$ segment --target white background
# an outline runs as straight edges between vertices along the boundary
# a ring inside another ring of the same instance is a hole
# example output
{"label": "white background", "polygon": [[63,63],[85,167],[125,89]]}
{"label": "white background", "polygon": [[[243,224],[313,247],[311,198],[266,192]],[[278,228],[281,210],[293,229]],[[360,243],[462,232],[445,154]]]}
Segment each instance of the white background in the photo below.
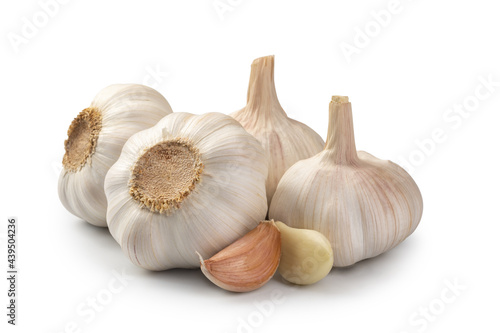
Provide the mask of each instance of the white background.
{"label": "white background", "polygon": [[[389,23],[381,28],[372,15],[390,7],[390,0],[364,1],[305,1],[221,0],[233,7],[221,17],[213,6],[214,0],[178,1],[76,1],[60,4],[46,21],[39,1],[3,1],[0,8],[1,36],[1,192],[1,268],[6,270],[6,219],[13,214],[19,218],[19,270],[18,327],[6,325],[6,279],[0,282],[1,332],[24,332],[72,332],[73,321],[80,332],[315,332],[497,332],[500,328],[498,320],[500,231],[498,210],[500,185],[498,151],[500,115],[500,57],[498,3],[486,0],[460,1],[401,0]],[[278,276],[258,291],[245,294],[231,294],[215,287],[197,270],[175,270],[158,273],[149,272],[132,265],[106,230],[94,227],[67,213],[57,198],[57,181],[68,125],[102,87],[115,83],[147,83],[162,92],[176,111],[200,113],[212,111],[228,113],[244,107],[251,60],[268,54],[276,54],[276,85],[281,104],[290,116],[304,122],[326,138],[328,105],[331,95],[348,95],[353,106],[357,148],[399,163],[406,162],[424,197],[424,216],[415,233],[391,252],[345,269],[335,269],[317,285],[293,289],[282,283]],[[119,288],[114,275],[124,271],[131,280],[108,300],[110,283]],[[91,316],[87,302],[97,296],[107,303]],[[346,58],[340,46],[348,44],[357,47],[356,53]],[[23,37],[26,20],[41,26]],[[460,115],[449,108],[465,105],[472,111]],[[369,41],[360,40],[359,30],[371,29]],[[497,84],[489,89],[480,80],[489,78]],[[458,283],[464,290],[449,290],[449,284]],[[26,38],[14,48],[13,38]],[[88,311],[82,317],[77,309]],[[426,318],[419,311],[430,311]],[[149,73],[159,71],[156,79]]]}

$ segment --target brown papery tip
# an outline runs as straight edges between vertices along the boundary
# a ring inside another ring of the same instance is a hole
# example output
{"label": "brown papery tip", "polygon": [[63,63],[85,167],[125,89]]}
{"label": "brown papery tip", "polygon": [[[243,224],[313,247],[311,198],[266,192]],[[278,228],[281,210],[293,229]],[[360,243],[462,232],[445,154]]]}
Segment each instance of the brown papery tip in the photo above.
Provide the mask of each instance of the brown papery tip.
{"label": "brown papery tip", "polygon": [[332,96],[332,100],[331,103],[336,104],[342,104],[349,103],[349,100],[348,96]]}
{"label": "brown papery tip", "polygon": [[263,65],[263,66],[267,65],[271,65],[274,64],[274,55],[268,55],[270,56],[266,56],[258,58],[257,58],[252,62],[252,66],[259,65]]}
{"label": "brown papery tip", "polygon": [[129,182],[129,194],[138,202],[143,206],[149,208],[152,212],[169,214],[175,209],[180,208],[182,202],[195,189],[196,185],[200,180],[204,167],[198,149],[189,141],[178,138],[158,143],[147,150],[139,157],[132,171],[132,176]]}
{"label": "brown papery tip", "polygon": [[80,170],[89,160],[94,153],[96,148],[98,139],[102,126],[102,115],[100,111],[94,108],[86,108],[80,112],[76,118],[72,122],[67,132],[68,138],[64,141],[65,150],[65,154],[62,162],[63,166],[66,171],[75,172]]}

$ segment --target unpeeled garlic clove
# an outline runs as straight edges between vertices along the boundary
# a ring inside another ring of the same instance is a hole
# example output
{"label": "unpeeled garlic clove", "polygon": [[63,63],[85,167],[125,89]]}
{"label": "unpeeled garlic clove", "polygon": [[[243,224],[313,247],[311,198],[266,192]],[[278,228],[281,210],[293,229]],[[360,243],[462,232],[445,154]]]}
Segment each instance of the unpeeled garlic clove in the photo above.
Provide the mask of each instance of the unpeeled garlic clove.
{"label": "unpeeled garlic clove", "polygon": [[282,222],[276,221],[276,224],[281,233],[281,238],[282,254],[278,270],[281,276],[286,280],[292,283],[302,285],[307,285],[315,283],[327,276],[331,269],[334,261],[332,248],[329,241],[324,235],[317,231],[313,230],[291,228]]}
{"label": "unpeeled garlic clove", "polygon": [[199,255],[200,259],[201,269],[205,276],[216,285],[226,290],[236,292],[248,292],[259,288],[271,279],[278,267],[280,261],[281,245],[280,232],[274,221],[261,221],[259,225],[237,241],[225,248],[209,259],[205,260]]}
{"label": "unpeeled garlic clove", "polygon": [[318,153],[323,149],[325,144],[323,140],[313,129],[302,123],[288,117],[278,101],[274,80],[274,56],[266,56],[254,60],[251,66],[251,72],[247,96],[247,105],[242,109],[231,114],[251,134],[261,143],[267,154],[269,169],[266,185],[267,198],[269,205],[275,192],[277,185],[285,171],[297,161],[310,157]]}

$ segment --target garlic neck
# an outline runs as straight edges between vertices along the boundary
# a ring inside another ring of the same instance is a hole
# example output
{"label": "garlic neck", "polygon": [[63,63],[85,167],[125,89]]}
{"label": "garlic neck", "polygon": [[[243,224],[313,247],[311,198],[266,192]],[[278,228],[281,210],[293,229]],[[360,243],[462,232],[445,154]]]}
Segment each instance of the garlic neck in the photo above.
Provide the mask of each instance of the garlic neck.
{"label": "garlic neck", "polygon": [[247,96],[247,104],[246,108],[247,112],[255,114],[256,117],[268,118],[272,116],[286,116],[286,114],[279,102],[277,97],[274,80],[274,56],[266,56],[254,60],[251,66],[251,72]]}
{"label": "garlic neck", "polygon": [[349,101],[347,96],[333,96],[329,108],[329,125],[325,148],[328,158],[332,160],[337,164],[350,164],[356,162],[358,158],[355,144],[351,104]]}

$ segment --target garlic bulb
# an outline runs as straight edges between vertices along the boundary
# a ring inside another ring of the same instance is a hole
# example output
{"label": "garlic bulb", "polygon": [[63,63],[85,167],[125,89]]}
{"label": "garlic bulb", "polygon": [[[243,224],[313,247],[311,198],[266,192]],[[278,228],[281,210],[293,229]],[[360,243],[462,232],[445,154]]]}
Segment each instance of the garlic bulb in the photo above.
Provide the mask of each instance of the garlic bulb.
{"label": "garlic bulb", "polygon": [[280,231],[277,227],[274,221],[261,221],[258,226],[232,244],[225,248],[209,259],[205,260],[199,255],[202,273],[216,285],[226,290],[236,292],[245,292],[252,291],[261,287],[271,279],[276,271],[280,262],[281,246]]}
{"label": "garlic bulb", "polygon": [[108,202],[107,218],[110,232],[133,263],[149,270],[163,270],[173,268],[199,268],[199,258],[195,251],[207,259],[254,228],[267,214],[267,205],[265,187],[267,168],[265,153],[259,142],[243,129],[239,123],[229,116],[218,113],[195,115],[184,113],[173,113],[160,120],[156,126],[133,135],[124,146],[119,159],[110,169],[105,179],[105,190]]}
{"label": "garlic bulb", "polygon": [[108,170],[118,158],[125,142],[132,134],[150,127],[172,111],[170,106],[163,96],[155,90],[146,86],[135,84],[116,84],[107,87],[100,91],[94,99],[89,107],[83,110],[73,121],[68,130],[68,138],[65,142],[65,154],[63,158],[63,169],[59,178],[58,191],[61,202],[68,211],[94,225],[106,228],[106,212],[107,204],[104,192],[104,179]]}
{"label": "garlic bulb", "polygon": [[365,152],[356,152],[354,137],[351,105],[346,97],[334,96],[330,105],[330,114],[328,134],[325,150],[311,158],[298,162],[289,169],[281,179],[269,210],[270,218],[282,221],[291,227],[313,229],[321,232],[331,241],[334,255],[334,266],[339,267],[351,265],[363,259],[376,256],[396,246],[415,230],[422,216],[423,204],[419,189],[411,177],[399,166],[389,161],[380,160]]}
{"label": "garlic bulb", "polygon": [[251,67],[251,73],[247,96],[247,105],[242,109],[230,115],[242,124],[244,128],[258,140],[265,149],[269,163],[269,172],[266,184],[266,190],[269,205],[279,181],[286,170],[296,162],[302,159],[308,158],[321,151],[324,147],[324,141],[316,132],[306,125],[288,117],[278,101],[274,81],[274,56],[268,56],[254,60]]}

